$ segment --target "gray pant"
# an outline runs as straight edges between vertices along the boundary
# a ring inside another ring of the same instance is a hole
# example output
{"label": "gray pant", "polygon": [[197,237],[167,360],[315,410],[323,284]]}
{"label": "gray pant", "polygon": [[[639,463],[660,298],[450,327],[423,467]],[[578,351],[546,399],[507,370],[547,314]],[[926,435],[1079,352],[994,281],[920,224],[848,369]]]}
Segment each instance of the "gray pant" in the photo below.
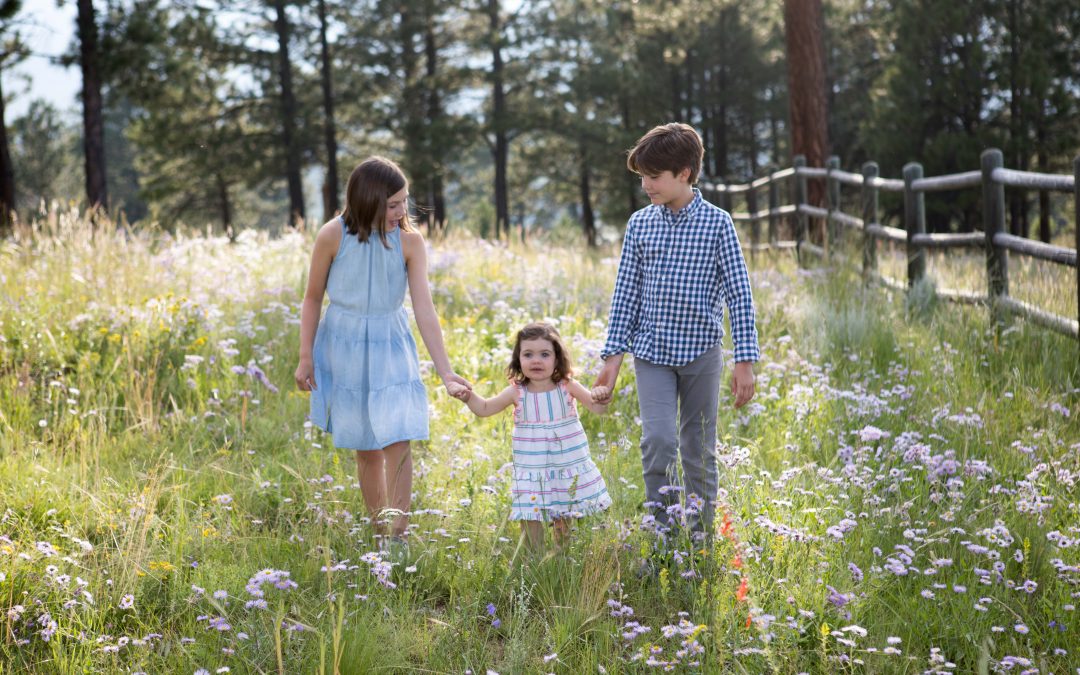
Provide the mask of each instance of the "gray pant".
{"label": "gray pant", "polygon": [[[687,523],[693,531],[711,531],[718,485],[715,448],[720,379],[723,368],[722,347],[718,344],[691,362],[678,367],[653,364],[638,358],[634,359],[642,427],[641,449],[646,501],[660,503],[651,507],[659,523],[668,525],[668,507],[679,502],[679,491],[663,489],[667,486],[684,486],[687,495],[696,494],[704,503],[699,514],[688,513]],[[681,454],[682,474],[680,478],[677,461]]]}

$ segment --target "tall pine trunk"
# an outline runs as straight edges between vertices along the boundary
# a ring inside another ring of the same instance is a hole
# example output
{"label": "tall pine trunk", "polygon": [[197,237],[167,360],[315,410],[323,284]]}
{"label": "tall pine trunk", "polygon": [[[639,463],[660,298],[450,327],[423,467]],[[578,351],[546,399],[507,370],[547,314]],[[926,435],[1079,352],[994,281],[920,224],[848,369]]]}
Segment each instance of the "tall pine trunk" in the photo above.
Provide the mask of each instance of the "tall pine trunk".
{"label": "tall pine trunk", "polygon": [[[1050,173],[1050,159],[1047,147],[1047,135],[1044,110],[1045,102],[1040,102],[1039,109],[1036,119],[1037,164],[1039,173]],[[1052,236],[1050,218],[1051,214],[1050,193],[1046,190],[1040,190],[1038,199],[1039,203],[1039,240],[1049,244]]]}
{"label": "tall pine trunk", "polygon": [[328,24],[325,0],[318,0],[318,13],[320,32],[321,80],[323,97],[324,121],[324,138],[327,166],[323,189],[324,220],[329,220],[336,215],[340,207],[338,188],[339,184],[337,158],[336,124],[335,120],[333,90],[332,65],[327,35]]}
{"label": "tall pine trunk", "polygon": [[99,69],[96,19],[92,0],[78,0],[77,28],[80,42],[80,60],[83,82],[82,96],[83,106],[85,171],[87,199],[91,207],[108,208],[101,73]]}
{"label": "tall pine trunk", "polygon": [[297,227],[305,218],[300,160],[295,128],[296,120],[296,102],[292,85],[289,49],[290,35],[290,28],[285,10],[285,0],[274,0],[275,16],[274,24],[278,39],[279,69],[279,79],[281,90],[282,140],[285,147],[286,171],[290,204],[290,225]]}
{"label": "tall pine trunk", "polygon": [[[425,63],[425,71],[427,83],[427,125],[430,130],[439,128],[438,123],[442,116],[441,101],[437,77],[438,71],[438,52],[435,31],[435,18],[433,9],[429,4],[425,19],[424,43]],[[441,156],[428,157],[431,162],[431,173],[429,180],[428,206],[431,210],[429,224],[434,231],[442,231],[446,224],[446,213],[442,169],[443,165]]]}
{"label": "tall pine trunk", "polygon": [[[787,54],[789,105],[793,155],[805,155],[809,167],[823,167],[827,153],[827,109],[822,8],[821,0],[784,0],[785,39]],[[825,189],[824,182],[820,180],[808,180],[808,199],[811,204],[819,206],[824,205]],[[822,243],[824,235],[824,223],[821,223],[816,241]]]}
{"label": "tall pine trunk", "polygon": [[588,154],[585,141],[582,139],[579,143],[579,191],[582,208],[582,224],[587,244],[591,248],[597,248],[597,235],[594,211],[592,206],[590,172]]}
{"label": "tall pine trunk", "polygon": [[[1009,0],[1007,11],[1009,28],[1009,75],[1010,81],[1009,122],[1011,153],[1011,168],[1022,170],[1027,151],[1022,108],[1023,87],[1020,63],[1020,23],[1018,0]],[[1009,219],[1008,228],[1011,234],[1018,236],[1026,236],[1024,223],[1026,207],[1026,190],[1006,190],[1009,202]]]}
{"label": "tall pine trunk", "polygon": [[217,173],[216,178],[218,197],[218,204],[222,221],[223,229],[230,241],[236,241],[236,236],[232,220],[232,208],[229,193],[229,185],[222,173]]}
{"label": "tall pine trunk", "polygon": [[14,224],[15,206],[15,178],[6,129],[5,108],[2,88],[0,88],[0,239],[4,238],[12,232]]}
{"label": "tall pine trunk", "polygon": [[500,0],[488,0],[488,13],[490,25],[490,46],[493,58],[491,75],[493,98],[492,123],[494,135],[493,151],[495,167],[494,187],[496,216],[495,232],[497,239],[504,233],[509,239],[509,214],[507,180],[508,152],[507,116],[504,81],[504,66],[501,49],[503,29],[500,17]]}

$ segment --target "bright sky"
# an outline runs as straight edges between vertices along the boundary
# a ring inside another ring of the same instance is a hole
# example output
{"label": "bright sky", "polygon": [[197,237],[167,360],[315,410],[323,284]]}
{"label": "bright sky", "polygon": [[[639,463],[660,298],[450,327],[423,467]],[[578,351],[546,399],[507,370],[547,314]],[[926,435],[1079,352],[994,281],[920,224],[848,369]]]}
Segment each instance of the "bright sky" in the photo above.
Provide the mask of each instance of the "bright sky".
{"label": "bright sky", "polygon": [[77,67],[65,68],[50,63],[50,57],[56,57],[66,52],[71,44],[75,30],[76,6],[74,2],[63,2],[61,7],[57,7],[57,0],[24,0],[23,10],[20,14],[23,35],[33,55],[26,59],[17,68],[3,71],[3,87],[7,104],[5,117],[8,123],[25,113],[31,100],[38,98],[46,99],[61,111],[78,118],[77,98],[80,90],[80,77]]}

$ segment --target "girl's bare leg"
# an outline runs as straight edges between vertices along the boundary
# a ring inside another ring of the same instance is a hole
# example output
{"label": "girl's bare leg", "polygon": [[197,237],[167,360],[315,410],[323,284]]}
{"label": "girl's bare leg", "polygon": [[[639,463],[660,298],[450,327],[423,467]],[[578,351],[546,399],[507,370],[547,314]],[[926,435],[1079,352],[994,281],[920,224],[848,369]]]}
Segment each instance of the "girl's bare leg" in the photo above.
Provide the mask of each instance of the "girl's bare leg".
{"label": "girl's bare leg", "polygon": [[357,473],[365,505],[372,520],[374,531],[378,534],[382,534],[385,529],[380,521],[382,511],[387,507],[387,487],[384,468],[384,450],[365,450],[356,452]]}
{"label": "girl's bare leg", "polygon": [[522,535],[529,549],[534,552],[539,552],[543,550],[544,546],[544,530],[542,521],[535,521],[521,520]]}
{"label": "girl's bare leg", "polygon": [[398,511],[403,515],[397,515],[392,522],[390,534],[394,536],[402,536],[408,526],[408,518],[406,514],[410,511],[413,470],[410,441],[402,441],[383,448],[384,460],[385,481],[387,488],[386,504],[392,509]]}

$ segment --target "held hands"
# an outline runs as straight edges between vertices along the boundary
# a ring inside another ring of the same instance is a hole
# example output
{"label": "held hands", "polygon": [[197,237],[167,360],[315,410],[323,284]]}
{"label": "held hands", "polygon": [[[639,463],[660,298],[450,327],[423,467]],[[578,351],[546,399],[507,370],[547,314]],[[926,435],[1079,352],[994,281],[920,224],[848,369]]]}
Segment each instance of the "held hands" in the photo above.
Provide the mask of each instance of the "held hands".
{"label": "held hands", "polygon": [[735,398],[734,408],[740,408],[753,398],[755,391],[755,377],[753,371],[751,362],[747,361],[735,363],[731,383],[731,391]]}
{"label": "held hands", "polygon": [[605,405],[611,402],[614,388],[620,371],[623,354],[616,354],[610,356],[604,360],[604,364],[593,385],[591,392],[594,403]]}
{"label": "held hands", "polygon": [[467,402],[471,396],[472,390],[472,385],[466,380],[452,372],[442,378],[447,391],[452,397],[462,401]]}
{"label": "held hands", "polygon": [[597,385],[592,388],[590,392],[594,403],[604,405],[610,403],[612,396],[612,389],[608,386]]}
{"label": "held hands", "polygon": [[446,389],[451,396],[464,402],[468,401],[472,393],[468,386],[455,382],[450,382],[446,384]]}

